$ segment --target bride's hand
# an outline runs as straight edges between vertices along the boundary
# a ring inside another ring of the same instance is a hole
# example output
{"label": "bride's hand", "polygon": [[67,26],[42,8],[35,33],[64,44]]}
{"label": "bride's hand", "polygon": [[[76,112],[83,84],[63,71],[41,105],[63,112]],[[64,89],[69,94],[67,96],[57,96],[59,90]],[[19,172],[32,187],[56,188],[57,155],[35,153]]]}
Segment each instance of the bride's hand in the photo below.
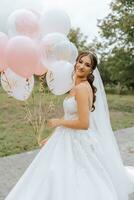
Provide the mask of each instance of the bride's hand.
{"label": "bride's hand", "polygon": [[61,125],[61,119],[51,119],[47,121],[47,125],[49,128],[53,128],[57,127]]}
{"label": "bride's hand", "polygon": [[44,144],[48,141],[49,137],[48,137],[44,139],[39,143],[39,144],[40,149],[43,145],[44,147]]}

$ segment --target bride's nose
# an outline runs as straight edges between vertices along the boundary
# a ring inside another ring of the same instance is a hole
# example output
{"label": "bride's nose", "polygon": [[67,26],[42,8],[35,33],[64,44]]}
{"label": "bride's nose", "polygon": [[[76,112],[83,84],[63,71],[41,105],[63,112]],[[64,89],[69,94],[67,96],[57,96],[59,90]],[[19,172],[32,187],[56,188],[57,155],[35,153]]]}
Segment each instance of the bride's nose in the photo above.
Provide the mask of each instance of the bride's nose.
{"label": "bride's nose", "polygon": [[82,64],[78,67],[82,69],[83,67],[84,69],[84,64]]}

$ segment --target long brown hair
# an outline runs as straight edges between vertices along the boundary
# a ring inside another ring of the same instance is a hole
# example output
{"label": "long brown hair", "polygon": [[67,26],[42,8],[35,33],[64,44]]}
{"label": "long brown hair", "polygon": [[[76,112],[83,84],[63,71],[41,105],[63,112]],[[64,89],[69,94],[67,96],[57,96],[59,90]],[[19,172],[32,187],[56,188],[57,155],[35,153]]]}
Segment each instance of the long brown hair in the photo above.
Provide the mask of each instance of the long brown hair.
{"label": "long brown hair", "polygon": [[94,71],[96,67],[98,62],[97,60],[97,56],[93,53],[89,51],[90,52],[81,52],[78,56],[76,60],[76,63],[74,67],[74,71],[75,73],[77,63],[81,58],[85,56],[89,56],[91,60],[92,69],[92,73],[87,77],[87,81],[88,81],[92,89],[93,93],[93,100],[91,112],[93,112],[95,110],[95,106],[94,104],[96,100],[96,95],[97,89],[93,84],[94,80],[93,69]]}

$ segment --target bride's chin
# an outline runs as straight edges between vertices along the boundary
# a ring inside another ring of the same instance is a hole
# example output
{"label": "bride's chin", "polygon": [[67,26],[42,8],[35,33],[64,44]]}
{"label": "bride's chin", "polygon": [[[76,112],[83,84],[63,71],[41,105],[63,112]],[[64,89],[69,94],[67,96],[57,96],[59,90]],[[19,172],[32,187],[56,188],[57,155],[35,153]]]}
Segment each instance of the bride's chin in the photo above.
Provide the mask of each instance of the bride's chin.
{"label": "bride's chin", "polygon": [[76,74],[77,77],[83,77],[83,74],[78,72]]}
{"label": "bride's chin", "polygon": [[84,78],[84,76],[80,74],[77,74],[76,77],[79,78]]}

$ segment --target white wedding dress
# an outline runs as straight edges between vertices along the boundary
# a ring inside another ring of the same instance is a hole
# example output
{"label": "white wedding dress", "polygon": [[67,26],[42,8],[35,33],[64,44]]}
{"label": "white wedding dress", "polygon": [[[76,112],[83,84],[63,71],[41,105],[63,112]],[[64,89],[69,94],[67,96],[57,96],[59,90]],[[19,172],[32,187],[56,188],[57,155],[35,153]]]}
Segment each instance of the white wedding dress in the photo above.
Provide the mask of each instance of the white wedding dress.
{"label": "white wedding dress", "polygon": [[[67,128],[61,126],[56,128],[54,132],[50,138],[47,142],[41,149],[33,161],[22,176],[14,187],[10,192],[6,198],[6,200],[119,200],[116,192],[115,187],[111,180],[108,172],[103,164],[105,157],[106,152],[103,151],[100,140],[100,137],[95,130],[93,130],[91,126],[88,130],[82,130]],[[63,103],[64,113],[65,113],[64,118],[67,119],[77,119],[77,103],[74,96],[64,99]],[[89,111],[89,117],[93,113]],[[92,127],[92,123],[90,122],[90,123]]]}

